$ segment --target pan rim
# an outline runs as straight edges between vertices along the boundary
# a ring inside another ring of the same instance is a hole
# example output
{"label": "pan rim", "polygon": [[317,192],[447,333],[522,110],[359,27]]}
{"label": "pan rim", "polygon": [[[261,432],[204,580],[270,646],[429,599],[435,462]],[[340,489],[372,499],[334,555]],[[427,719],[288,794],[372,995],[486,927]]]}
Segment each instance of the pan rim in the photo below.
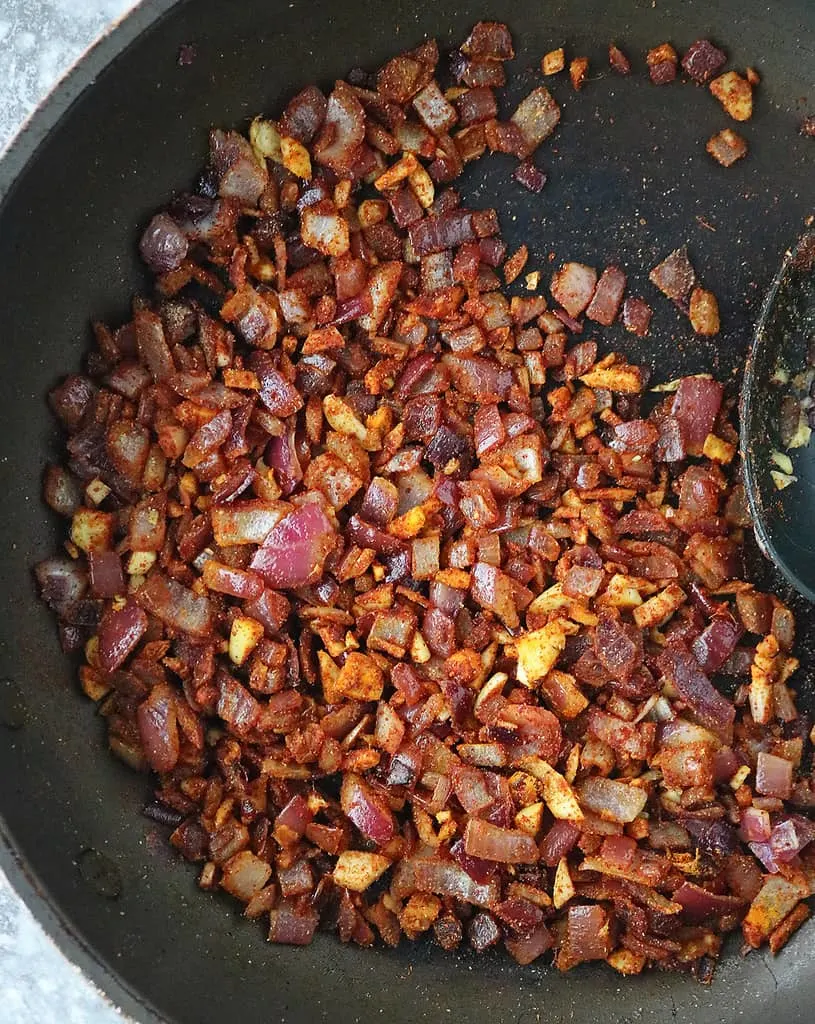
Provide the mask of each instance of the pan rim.
{"label": "pan rim", "polygon": [[[113,24],[83,52],[29,115],[0,154],[0,214],[13,199],[16,185],[36,158],[43,143],[79,98],[115,58],[177,5],[180,0],[139,0],[135,7]],[[106,1002],[132,1024],[172,1024],[127,983],[103,957],[78,934],[67,917],[53,901],[46,887],[28,867],[2,812],[0,812],[0,865],[14,891],[22,900],[48,939],[73,966],[77,968]]]}
{"label": "pan rim", "polygon": [[[142,33],[151,29],[161,22],[162,16],[184,5],[180,0],[146,0],[95,47],[84,55],[77,66],[62,80],[25,126],[26,135],[36,128],[41,132],[24,147],[18,137],[11,148],[18,153],[19,164],[16,170],[8,161],[9,155],[0,160],[0,210],[7,209],[17,192],[15,185],[20,181],[38,156],[40,146],[61,123],[64,116],[70,113],[73,103],[103,70],[125,51]],[[8,827],[0,814],[0,865],[8,871],[11,880],[46,931],[71,961],[79,965],[86,975],[141,1024],[166,1024],[177,1019],[162,1016],[120,978],[114,968],[79,936],[54,904],[20,856],[10,836]],[[11,866],[6,861],[16,856],[17,863]],[[142,20],[134,26],[133,21],[140,16]],[[86,66],[92,60],[96,61],[93,67]],[[65,95],[72,86],[75,91]]]}

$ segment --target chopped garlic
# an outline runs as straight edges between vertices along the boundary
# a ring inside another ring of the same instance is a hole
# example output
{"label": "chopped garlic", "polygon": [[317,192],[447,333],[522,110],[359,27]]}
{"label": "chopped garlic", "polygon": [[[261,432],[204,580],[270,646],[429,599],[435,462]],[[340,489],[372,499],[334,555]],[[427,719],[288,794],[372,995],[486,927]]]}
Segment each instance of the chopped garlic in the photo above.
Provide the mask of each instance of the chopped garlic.
{"label": "chopped garlic", "polygon": [[250,125],[249,136],[250,143],[259,161],[269,158],[278,163],[282,163],[283,157],[281,146],[281,138],[277,129],[273,122],[256,117]]}
{"label": "chopped garlic", "polygon": [[83,552],[111,550],[114,533],[114,515],[85,507],[79,507],[73,515],[71,526],[71,541]]}
{"label": "chopped garlic", "polygon": [[556,871],[553,892],[553,902],[556,910],[562,907],[577,893],[570,875],[567,860],[564,856],[559,862]]}
{"label": "chopped garlic", "polygon": [[525,634],[518,638],[516,646],[518,660],[517,673],[518,682],[533,689],[537,681],[544,678],[554,666],[565,647],[566,634],[577,632],[577,627],[570,628],[563,620],[556,620],[539,629]]}
{"label": "chopped garlic", "polygon": [[518,811],[514,819],[516,828],[533,837],[537,836],[541,828],[543,817],[544,805],[542,801],[538,801],[525,807]]}
{"label": "chopped garlic", "polygon": [[248,617],[238,616],[233,620],[229,640],[229,658],[235,665],[242,665],[257,645],[264,634],[264,628],[261,623]]}
{"label": "chopped garlic", "polygon": [[806,446],[809,442],[812,432],[806,421],[806,419],[802,411],[799,416],[798,424],[796,430],[787,446],[788,450]]}
{"label": "chopped garlic", "polygon": [[[677,391],[683,378],[677,378],[668,382],[652,387],[649,391],[660,393],[671,393]],[[693,375],[688,375],[698,378],[713,379],[712,375],[708,373],[701,373]]]}
{"label": "chopped garlic", "polygon": [[347,850],[341,853],[334,868],[334,881],[338,886],[358,892],[364,891],[390,867],[391,863],[387,857],[377,853]]}
{"label": "chopped garlic", "polygon": [[797,481],[797,477],[793,475],[789,475],[776,470],[771,470],[770,474],[775,486],[779,491],[784,489],[793,483]]}
{"label": "chopped garlic", "polygon": [[88,499],[95,505],[100,505],[108,496],[111,492],[110,488],[102,481],[96,478],[87,485],[85,492]]}
{"label": "chopped garlic", "polygon": [[545,761],[538,757],[528,757],[521,760],[521,767],[542,783],[543,797],[549,809],[556,819],[571,821],[581,821],[584,817],[575,792],[566,779]]}
{"label": "chopped garlic", "polygon": [[153,566],[157,557],[157,553],[153,551],[133,551],[129,556],[126,567],[126,573],[130,576],[145,576]]}
{"label": "chopped garlic", "polygon": [[793,471],[793,466],[792,461],[788,455],[779,451],[775,450],[771,453],[771,459],[781,472],[785,474],[792,475]]}
{"label": "chopped garlic", "polygon": [[411,657],[414,662],[418,664],[423,664],[430,660],[431,653],[421,634],[417,631],[414,636],[411,646]]}
{"label": "chopped garlic", "polygon": [[285,168],[297,177],[308,181],[312,176],[312,167],[309,153],[303,144],[296,139],[289,137],[281,137],[280,144],[282,163]]}
{"label": "chopped garlic", "polygon": [[736,452],[736,446],[713,434],[708,434],[703,445],[703,454],[712,461],[722,464],[729,464],[735,456]]}

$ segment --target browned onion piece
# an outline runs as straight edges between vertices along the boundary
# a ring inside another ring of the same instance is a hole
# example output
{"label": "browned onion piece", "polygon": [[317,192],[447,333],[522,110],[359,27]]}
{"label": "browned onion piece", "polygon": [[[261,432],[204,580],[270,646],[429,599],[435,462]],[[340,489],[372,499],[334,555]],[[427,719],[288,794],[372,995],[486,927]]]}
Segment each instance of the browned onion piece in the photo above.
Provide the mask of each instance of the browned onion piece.
{"label": "browned onion piece", "polygon": [[270,912],[270,920],[269,941],[280,944],[286,944],[302,946],[310,944],[313,939],[319,921],[319,917],[316,909],[309,907],[301,907],[288,900],[284,900]]}
{"label": "browned onion piece", "polygon": [[579,787],[580,801],[583,807],[612,821],[621,822],[633,821],[646,804],[647,795],[639,789],[619,781],[603,778],[588,778]]}
{"label": "browned onion piece", "polygon": [[564,264],[552,279],[551,288],[552,294],[555,299],[565,310],[570,317],[576,317],[586,309],[593,297],[597,280],[597,275],[595,269],[578,263],[570,262]]}
{"label": "browned onion piece", "polygon": [[664,294],[682,307],[686,307],[690,293],[696,281],[695,271],[690,263],[686,247],[674,251],[661,263],[650,271],[649,278]]}
{"label": "browned onion piece", "polygon": [[417,253],[422,256],[453,248],[465,242],[473,241],[478,237],[472,222],[472,213],[465,210],[453,210],[434,218],[421,220],[410,226],[409,232],[412,245]]}
{"label": "browned onion piece", "polygon": [[515,603],[513,587],[510,578],[494,566],[481,562],[474,567],[472,579],[472,598],[481,606],[493,612],[511,628],[516,627],[520,621]]}
{"label": "browned onion piece", "polygon": [[[423,857],[408,861],[403,861],[399,868],[405,868],[399,881],[421,892],[428,892],[459,899],[464,902],[479,905],[490,905],[496,901],[497,888],[494,882],[478,882],[464,868],[453,862],[429,857]],[[393,885],[397,886],[397,878]]]}
{"label": "browned onion piece", "polygon": [[727,61],[726,55],[708,40],[700,39],[692,43],[683,57],[681,63],[686,73],[699,84],[704,85],[722,69]]}
{"label": "browned onion piece", "polygon": [[111,598],[124,594],[126,589],[122,569],[121,557],[116,551],[89,551],[88,556],[88,565],[91,588],[95,596],[101,598]]}
{"label": "browned onion piece", "polygon": [[52,510],[65,517],[71,517],[83,501],[82,488],[81,483],[63,467],[55,465],[49,465],[46,469],[43,492],[45,500]]}
{"label": "browned onion piece", "polygon": [[458,112],[459,124],[462,128],[470,127],[491,120],[497,116],[497,105],[494,91],[486,87],[482,87],[468,90],[455,101]]}
{"label": "browned onion piece", "polygon": [[540,144],[552,134],[560,119],[560,108],[545,86],[539,86],[524,99],[513,114],[511,120],[520,129],[523,140],[523,148],[515,154],[522,159],[529,157]]}
{"label": "browned onion piece", "polygon": [[176,369],[171,352],[165,338],[163,327],[160,318],[154,313],[147,309],[138,309],[134,316],[134,325],[136,340],[140,357],[152,374],[154,380],[159,381],[170,377]]}
{"label": "browned onion piece", "polygon": [[194,593],[172,579],[154,571],[136,593],[135,597],[139,604],[150,614],[164,622],[169,628],[200,638],[205,638],[211,633],[213,624],[213,612],[209,600]]}
{"label": "browned onion piece", "polygon": [[164,273],[177,269],[187,255],[188,241],[178,224],[166,213],[159,213],[153,217],[142,235],[139,245],[140,254],[150,270],[156,273]]}
{"label": "browned onion piece", "polygon": [[730,614],[715,616],[701,634],[694,641],[692,647],[694,655],[705,673],[719,671],[734,651],[743,633],[743,629]]}
{"label": "browned onion piece", "polygon": [[538,193],[542,191],[546,184],[547,178],[546,174],[538,168],[529,160],[525,160],[520,163],[513,173],[513,178],[529,191],[533,193]]}
{"label": "browned onion piece", "polygon": [[619,267],[609,266],[601,274],[591,301],[586,310],[586,315],[589,319],[609,327],[616,318],[622,301],[627,280],[625,273]]}
{"label": "browned onion piece", "polygon": [[385,801],[371,790],[370,786],[357,776],[348,774],[344,777],[341,798],[343,811],[364,836],[380,845],[384,845],[393,837],[396,826],[393,816]]}
{"label": "browned onion piece", "polygon": [[605,959],[610,953],[612,943],[609,928],[608,915],[601,906],[574,906],[569,908],[566,929],[561,955],[569,965],[597,959]]}
{"label": "browned onion piece", "polygon": [[89,378],[76,374],[70,374],[48,394],[48,399],[52,410],[64,427],[71,432],[78,430],[97,392],[97,387]]}
{"label": "browned onion piece", "polygon": [[792,788],[793,767],[790,761],[762,751],[757,755],[756,780],[756,791],[762,795],[778,797],[785,799],[789,798]]}
{"label": "browned onion piece", "polygon": [[651,309],[643,299],[634,296],[630,296],[625,299],[623,306],[622,319],[626,330],[640,337],[646,336],[648,334],[652,313]]}
{"label": "browned onion piece", "polygon": [[639,632],[610,613],[603,613],[595,634],[595,641],[597,656],[609,673],[614,677],[624,681],[630,679],[643,660],[642,636]]}
{"label": "browned onion piece", "polygon": [[658,664],[666,679],[671,682],[682,698],[686,701],[702,724],[710,728],[726,742],[730,742],[735,714],[735,707],[715,689],[690,651],[683,645],[675,644],[665,650],[659,659]]}
{"label": "browned onion piece", "polygon": [[258,575],[219,563],[214,559],[208,559],[204,566],[202,577],[208,588],[215,591],[251,601],[259,599],[264,591],[263,581]]}
{"label": "browned onion piece", "polygon": [[252,367],[256,373],[260,384],[259,393],[261,399],[271,413],[278,416],[287,417],[303,406],[303,400],[294,387],[270,362],[264,353],[258,353],[254,359]]}
{"label": "browned onion piece", "polygon": [[314,144],[313,153],[317,162],[325,165],[338,174],[348,173],[352,166],[364,137],[365,127],[365,117],[363,108],[351,88],[342,82],[337,82],[328,99],[324,122]]}
{"label": "browned onion piece", "polygon": [[99,657],[101,666],[110,673],[121,666],[139,642],[147,629],[148,621],[144,611],[131,599],[119,610],[109,609],[101,621],[99,629]]}
{"label": "browned onion piece", "polygon": [[383,530],[396,516],[398,509],[398,490],[392,482],[382,477],[375,477],[367,488],[360,512],[360,517]]}
{"label": "browned onion piece", "polygon": [[210,158],[212,166],[219,180],[218,190],[221,196],[228,199],[235,199],[248,206],[255,206],[268,180],[268,174],[265,166],[258,161],[248,141],[236,132],[225,132],[215,129],[210,135]]}
{"label": "browned onion piece", "polygon": [[437,135],[445,133],[451,129],[458,119],[455,108],[447,101],[435,81],[431,81],[414,97],[412,103],[420,118],[428,129]]}
{"label": "browned onion piece", "polygon": [[178,760],[180,745],[175,699],[175,695],[167,684],[159,684],[151,692],[147,699],[139,706],[137,714],[138,729],[145,755],[151,767],[158,772],[172,771]]}
{"label": "browned onion piece", "polygon": [[536,863],[538,859],[538,849],[533,839],[524,833],[510,829],[502,828],[480,819],[470,818],[467,824],[464,837],[466,851],[468,855],[502,863]]}
{"label": "browned onion piece", "polygon": [[724,895],[712,892],[691,882],[684,882],[672,895],[672,900],[682,905],[686,916],[692,921],[700,921],[712,916],[736,912],[742,907],[743,901],[737,896]]}
{"label": "browned onion piece", "polygon": [[313,84],[303,89],[289,101],[280,120],[280,129],[281,135],[294,138],[307,145],[311,143],[322,125],[327,111],[327,100],[322,91]]}
{"label": "browned onion piece", "polygon": [[322,509],[316,502],[308,502],[285,518],[269,532],[250,563],[253,570],[259,573],[273,587],[298,587],[314,581],[318,578],[325,560],[335,541],[335,531]]}
{"label": "browned onion piece", "polygon": [[712,432],[715,419],[721,406],[723,388],[718,382],[702,377],[685,377],[681,381],[673,402],[672,413],[679,424],[687,443],[687,449],[690,454],[700,454],[707,434]]}
{"label": "browned onion piece", "polygon": [[163,492],[156,495],[144,498],[132,510],[128,526],[128,542],[131,550],[141,552],[155,552],[160,551],[164,543],[166,535],[166,496]]}
{"label": "browned onion piece", "polygon": [[82,565],[63,555],[54,555],[35,565],[34,571],[40,590],[40,595],[47,604],[60,614],[81,600],[88,588],[88,574]]}
{"label": "browned onion piece", "polygon": [[508,27],[502,23],[496,22],[480,22],[475,25],[470,34],[461,47],[461,52],[471,57],[486,58],[492,60],[510,60],[514,58],[515,54],[511,36]]}
{"label": "browned onion piece", "polygon": [[577,842],[581,834],[579,829],[573,823],[563,820],[556,820],[544,837],[540,847],[540,858],[548,867],[556,867],[560,860],[569,854]]}

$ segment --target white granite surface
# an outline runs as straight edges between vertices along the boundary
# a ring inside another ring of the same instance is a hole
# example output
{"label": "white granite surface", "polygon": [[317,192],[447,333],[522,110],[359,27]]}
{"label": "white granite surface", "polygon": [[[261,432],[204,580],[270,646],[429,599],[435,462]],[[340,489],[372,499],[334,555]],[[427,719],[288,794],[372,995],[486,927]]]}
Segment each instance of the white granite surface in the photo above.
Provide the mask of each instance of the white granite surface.
{"label": "white granite surface", "polygon": [[[93,41],[136,5],[132,0],[0,0],[0,154],[43,98]],[[126,1020],[62,954],[45,934],[0,871],[0,1024],[122,1024]]]}
{"label": "white granite surface", "polygon": [[47,936],[0,872],[0,1023],[5,1024],[104,1024],[123,1024],[126,1020],[62,954]]}
{"label": "white granite surface", "polygon": [[114,23],[137,4],[133,0],[0,0],[0,152],[41,100],[89,46]]}

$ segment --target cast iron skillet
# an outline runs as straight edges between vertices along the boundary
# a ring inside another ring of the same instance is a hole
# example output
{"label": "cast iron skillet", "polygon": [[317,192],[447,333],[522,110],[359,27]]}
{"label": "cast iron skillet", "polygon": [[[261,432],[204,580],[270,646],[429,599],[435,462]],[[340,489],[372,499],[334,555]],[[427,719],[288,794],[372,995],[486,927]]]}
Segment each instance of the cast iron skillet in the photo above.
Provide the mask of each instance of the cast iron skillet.
{"label": "cast iron skillet", "polygon": [[[807,925],[777,959],[729,952],[709,990],[684,977],[659,974],[625,981],[606,968],[583,967],[565,976],[539,966],[521,969],[502,956],[446,955],[430,944],[364,952],[322,935],[306,952],[265,944],[259,926],[242,921],[231,901],[197,893],[192,871],[172,859],[158,830],[137,814],[148,784],[109,757],[92,705],[78,696],[73,668],[60,653],[50,615],[36,603],[29,565],[53,550],[62,531],[39,502],[41,471],[59,440],[42,398],[60,375],[77,366],[89,339],[89,316],[121,318],[144,280],[134,250],[139,228],[174,189],[188,187],[203,160],[210,125],[242,125],[257,112],[275,113],[296,88],[313,79],[326,86],[353,66],[370,66],[432,34],[447,46],[482,16],[509,21],[520,54],[512,66],[512,98],[529,89],[541,53],[562,43],[593,59],[589,83],[577,97],[564,79],[553,84],[565,115],[558,133],[537,157],[551,175],[545,192],[533,198],[508,180],[512,161],[494,157],[470,169],[462,185],[471,204],[497,205],[508,243],[529,242],[533,265],[547,267],[547,254],[599,264],[619,259],[656,309],[654,333],[639,347],[617,326],[601,339],[653,364],[658,379],[711,368],[736,390],[759,301],[811,204],[815,144],[796,135],[815,68],[815,11],[810,0],[596,0],[415,0],[366,5],[359,0],[198,0],[173,6],[158,0],[146,3],[92,53],[37,116],[0,169],[0,325],[0,485],[5,545],[0,577],[6,608],[0,624],[0,719],[1,864],[58,943],[123,1007],[140,1021],[184,1024],[387,1020],[392,1024],[433,1020],[527,1024],[590,1020],[705,1023],[809,1020],[815,997],[815,926]],[[728,171],[710,163],[703,142],[728,122],[717,102],[692,84],[653,88],[643,74],[644,50],[670,38],[679,49],[705,34],[725,45],[738,68],[754,62],[763,76],[754,119],[743,129],[752,149],[749,158]],[[686,241],[699,272],[720,297],[725,330],[713,342],[702,342],[646,282],[647,268]],[[604,53],[611,38],[626,46],[639,73],[626,80],[609,77]],[[177,66],[178,45],[194,40],[199,54],[191,67]]]}

